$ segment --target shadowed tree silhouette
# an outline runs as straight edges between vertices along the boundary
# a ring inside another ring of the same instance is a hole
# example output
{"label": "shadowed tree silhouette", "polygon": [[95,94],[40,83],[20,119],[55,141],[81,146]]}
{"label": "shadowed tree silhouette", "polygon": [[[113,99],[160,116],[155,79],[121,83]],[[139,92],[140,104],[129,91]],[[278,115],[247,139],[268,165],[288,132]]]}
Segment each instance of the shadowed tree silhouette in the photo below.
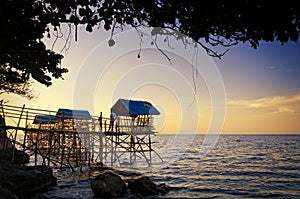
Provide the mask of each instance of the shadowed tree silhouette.
{"label": "shadowed tree silhouette", "polygon": [[[52,78],[61,78],[68,70],[60,66],[63,56],[47,48],[41,39],[45,36],[51,37],[51,31],[59,31],[60,27],[65,23],[75,26],[75,41],[78,26],[85,26],[86,31],[92,32],[95,27],[102,27],[113,35],[116,28],[123,28],[128,26],[136,28],[143,27],[153,27],[151,35],[162,35],[166,37],[174,37],[185,42],[184,35],[194,40],[211,56],[221,58],[230,46],[247,42],[253,48],[257,48],[260,41],[273,42],[277,41],[283,44],[289,41],[298,41],[300,29],[300,4],[293,0],[278,1],[248,0],[217,0],[213,1],[205,0],[201,1],[187,0],[183,1],[163,0],[149,0],[145,1],[135,0],[36,0],[6,0],[0,2],[0,21],[1,25],[0,38],[0,91],[15,93],[26,96],[30,79],[34,79],[47,86],[51,86]],[[220,53],[215,50],[219,45],[227,49]],[[112,38],[109,41],[109,46],[115,45]]]}

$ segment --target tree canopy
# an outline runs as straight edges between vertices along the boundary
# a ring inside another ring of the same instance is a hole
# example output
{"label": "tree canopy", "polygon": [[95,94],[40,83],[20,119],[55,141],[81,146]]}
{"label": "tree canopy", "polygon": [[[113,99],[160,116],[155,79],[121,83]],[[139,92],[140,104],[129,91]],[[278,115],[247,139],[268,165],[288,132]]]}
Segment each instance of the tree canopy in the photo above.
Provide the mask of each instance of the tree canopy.
{"label": "tree canopy", "polygon": [[[31,78],[49,87],[52,83],[52,78],[61,78],[68,70],[60,65],[64,55],[47,48],[41,39],[53,36],[52,31],[58,31],[62,25],[67,23],[76,27],[74,32],[76,38],[77,26],[85,26],[86,31],[90,32],[99,27],[109,31],[113,34],[116,28],[123,28],[129,26],[134,28],[143,27],[161,27],[162,29],[154,29],[151,33],[175,37],[180,40],[182,35],[173,33],[178,32],[191,38],[204,48],[209,55],[220,58],[225,53],[219,53],[214,50],[214,46],[222,46],[226,48],[239,43],[249,43],[251,48],[257,48],[261,41],[286,43],[290,41],[297,42],[300,31],[300,7],[298,2],[294,0],[276,1],[254,0],[217,0],[213,1],[207,0],[198,1],[190,0],[179,1],[169,0],[72,0],[5,0],[0,2],[0,22],[1,26],[0,35],[0,94],[4,92],[16,93],[28,97],[28,88]],[[113,45],[112,39],[108,45]]]}

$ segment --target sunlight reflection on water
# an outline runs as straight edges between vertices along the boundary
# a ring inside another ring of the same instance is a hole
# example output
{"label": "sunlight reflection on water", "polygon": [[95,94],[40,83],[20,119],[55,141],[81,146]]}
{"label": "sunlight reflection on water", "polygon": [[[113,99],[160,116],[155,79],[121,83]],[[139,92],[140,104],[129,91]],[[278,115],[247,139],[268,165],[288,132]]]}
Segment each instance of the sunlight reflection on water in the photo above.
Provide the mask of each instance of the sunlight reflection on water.
{"label": "sunlight reflection on water", "polygon": [[[263,198],[267,197],[278,198],[300,198],[300,135],[289,136],[277,135],[264,136],[262,135],[249,135],[245,136],[233,135],[222,135],[214,149],[204,158],[198,156],[198,152],[204,137],[203,135],[198,135],[195,139],[190,148],[184,152],[180,158],[161,169],[151,168],[138,168],[140,172],[150,177],[157,183],[165,183],[175,188],[162,197],[167,198],[252,198]],[[96,174],[86,172],[80,173],[70,173],[66,171],[57,171],[54,173],[60,177],[59,186],[54,188],[44,195],[49,198],[93,198],[93,194],[90,188],[90,178]],[[163,147],[167,140],[172,138],[171,135],[158,135],[156,138],[158,141],[154,147],[157,148]],[[133,168],[127,168],[130,170],[136,170]]]}

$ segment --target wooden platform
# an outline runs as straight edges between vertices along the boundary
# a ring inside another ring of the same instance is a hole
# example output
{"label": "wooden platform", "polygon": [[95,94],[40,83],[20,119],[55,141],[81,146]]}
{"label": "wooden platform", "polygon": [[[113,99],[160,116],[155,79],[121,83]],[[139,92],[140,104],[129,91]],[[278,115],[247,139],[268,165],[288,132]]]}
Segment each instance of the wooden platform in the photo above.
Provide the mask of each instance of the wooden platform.
{"label": "wooden platform", "polygon": [[[152,126],[135,124],[133,120],[130,124],[127,117],[126,121],[118,120],[114,125],[112,131],[108,131],[109,127],[109,118],[103,118],[101,112],[99,117],[92,116],[88,117],[83,117],[77,116],[73,118],[61,116],[57,117],[57,112],[54,111],[28,108],[24,105],[21,107],[3,104],[1,101],[0,106],[0,116],[4,122],[0,123],[0,136],[19,149],[29,154],[34,160],[35,165],[41,164],[72,168],[99,162],[110,166],[121,165],[125,162],[131,165],[136,163],[136,160],[143,160],[146,164],[151,165],[152,155],[160,156],[154,150],[152,146],[151,137],[157,133],[153,130]],[[36,122],[37,116],[42,116],[39,118],[53,118],[47,122]],[[4,143],[0,149],[6,150]],[[15,121],[13,124],[9,121]]]}

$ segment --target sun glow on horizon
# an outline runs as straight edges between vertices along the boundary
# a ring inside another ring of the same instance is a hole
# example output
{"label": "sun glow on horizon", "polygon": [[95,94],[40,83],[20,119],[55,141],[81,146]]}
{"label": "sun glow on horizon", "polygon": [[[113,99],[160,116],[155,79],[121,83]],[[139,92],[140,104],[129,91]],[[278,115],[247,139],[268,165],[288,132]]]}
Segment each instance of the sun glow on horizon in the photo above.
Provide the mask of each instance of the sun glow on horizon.
{"label": "sun glow on horizon", "polygon": [[[36,99],[28,100],[18,96],[9,94],[1,94],[1,98],[13,105],[44,109],[56,111],[60,108],[80,109],[87,110],[93,115],[97,116],[102,112],[104,116],[108,117],[111,106],[120,98],[133,99],[142,99],[150,102],[159,109],[161,115],[155,116],[154,121],[156,129],[159,133],[197,133],[206,134],[210,128],[212,118],[218,108],[213,105],[213,100],[219,100],[212,93],[215,89],[210,88],[204,73],[195,75],[189,61],[193,60],[194,51],[189,50],[178,53],[172,53],[171,50],[166,51],[172,63],[163,55],[152,47],[147,46],[145,41],[145,46],[142,50],[139,58],[137,58],[140,42],[139,38],[116,35],[116,45],[112,48],[108,48],[107,41],[110,37],[109,33],[97,34],[87,34],[79,30],[79,41],[72,44],[63,61],[63,65],[67,66],[70,72],[64,76],[64,80],[54,80],[52,86],[48,88],[37,83],[33,83],[33,89],[37,95]],[[233,49],[221,60],[214,60],[224,81],[224,85],[227,99],[225,123],[222,130],[222,134],[300,134],[300,80],[296,77],[299,73],[299,56],[294,56],[295,52],[288,54],[286,49],[275,51],[280,46],[266,44],[262,44],[262,50],[255,51],[242,46]],[[200,66],[199,71],[212,68],[205,52],[197,61]],[[47,44],[51,47],[52,43],[48,40]],[[292,46],[291,49],[295,50],[297,46]],[[209,84],[216,83],[212,80]],[[188,54],[188,58],[184,59]],[[292,57],[295,61],[291,61]]]}

